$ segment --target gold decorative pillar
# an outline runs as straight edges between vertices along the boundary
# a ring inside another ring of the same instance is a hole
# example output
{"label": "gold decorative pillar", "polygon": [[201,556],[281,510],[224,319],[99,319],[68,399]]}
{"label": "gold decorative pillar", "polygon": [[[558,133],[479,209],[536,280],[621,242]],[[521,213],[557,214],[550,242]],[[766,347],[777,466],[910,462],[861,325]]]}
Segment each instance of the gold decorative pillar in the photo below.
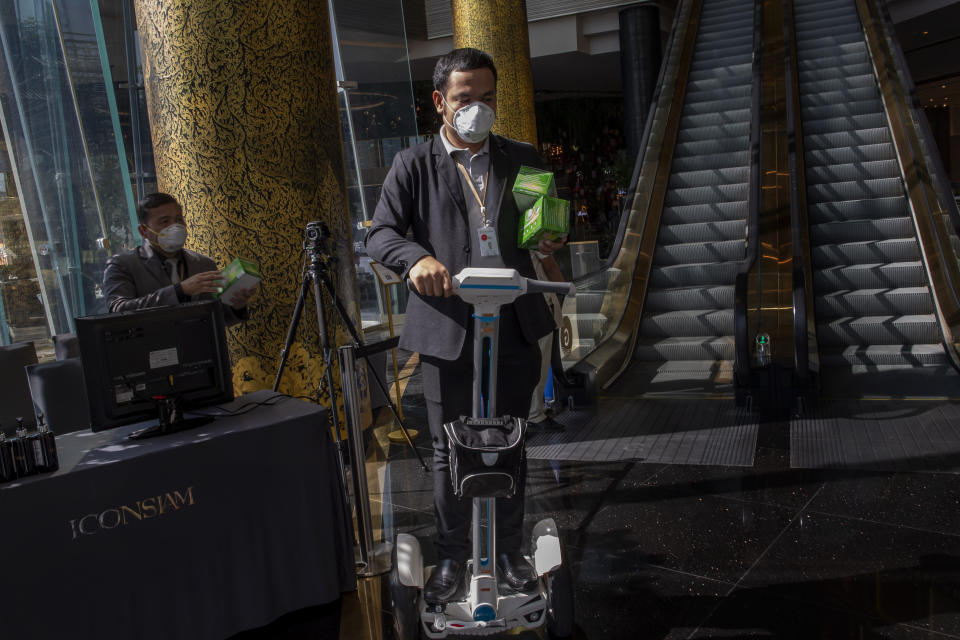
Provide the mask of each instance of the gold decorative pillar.
{"label": "gold decorative pillar", "polygon": [[[136,11],[143,50],[146,90],[159,188],[182,202],[190,233],[187,246],[212,257],[222,268],[238,255],[259,263],[264,279],[250,306],[250,320],[228,330],[236,393],[272,387],[285,337],[301,283],[304,227],[311,220],[324,220],[332,231],[331,252],[340,259],[329,271],[337,292],[358,328],[357,294],[342,154],[340,125],[327,3],[311,0],[136,0]],[[280,389],[294,395],[314,395],[324,372],[312,292],[308,296]],[[329,297],[324,296],[331,345],[343,344],[348,338]]]}
{"label": "gold decorative pillar", "polygon": [[498,73],[498,92],[497,121],[493,130],[498,134],[537,145],[537,137],[526,8],[524,0],[452,0],[453,39],[456,48],[471,47],[488,52],[493,57]]}

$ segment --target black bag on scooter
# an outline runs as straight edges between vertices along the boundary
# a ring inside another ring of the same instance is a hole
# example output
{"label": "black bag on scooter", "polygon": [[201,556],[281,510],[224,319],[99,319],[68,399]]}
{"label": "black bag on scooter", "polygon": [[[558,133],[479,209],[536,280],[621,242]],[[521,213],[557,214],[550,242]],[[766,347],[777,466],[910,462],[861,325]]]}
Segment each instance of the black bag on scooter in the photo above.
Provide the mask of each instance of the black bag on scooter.
{"label": "black bag on scooter", "polygon": [[518,485],[524,451],[525,420],[508,416],[496,418],[473,418],[463,416],[458,420],[445,423],[444,429],[448,439],[450,455],[450,474],[455,495],[464,498],[508,498],[513,496]]}

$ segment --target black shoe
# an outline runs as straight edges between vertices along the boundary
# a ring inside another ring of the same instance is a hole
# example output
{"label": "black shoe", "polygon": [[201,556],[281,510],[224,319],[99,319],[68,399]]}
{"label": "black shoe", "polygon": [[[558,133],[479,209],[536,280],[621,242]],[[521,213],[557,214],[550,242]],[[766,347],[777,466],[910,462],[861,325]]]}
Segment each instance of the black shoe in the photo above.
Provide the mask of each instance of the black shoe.
{"label": "black shoe", "polygon": [[456,594],[463,581],[466,563],[449,558],[440,560],[434,568],[423,590],[424,600],[429,604],[443,604],[451,600]]}
{"label": "black shoe", "polygon": [[531,433],[550,432],[562,432],[565,428],[563,424],[548,416],[544,420],[537,422],[527,422],[528,429]]}
{"label": "black shoe", "polygon": [[509,553],[498,553],[497,558],[497,565],[500,576],[506,583],[514,589],[521,591],[531,590],[536,585],[537,575],[534,569],[524,556],[519,551]]}

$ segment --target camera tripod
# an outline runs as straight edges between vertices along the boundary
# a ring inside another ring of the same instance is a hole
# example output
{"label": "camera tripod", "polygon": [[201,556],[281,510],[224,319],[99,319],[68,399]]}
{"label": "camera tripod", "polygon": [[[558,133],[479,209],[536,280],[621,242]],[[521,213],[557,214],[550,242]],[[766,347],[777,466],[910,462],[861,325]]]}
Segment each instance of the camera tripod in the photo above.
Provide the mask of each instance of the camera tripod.
{"label": "camera tripod", "polygon": [[[330,393],[330,408],[335,440],[338,451],[338,462],[341,479],[346,487],[346,478],[343,459],[343,445],[340,434],[340,425],[332,375],[333,353],[327,333],[326,316],[323,303],[321,286],[326,290],[359,353],[364,359],[372,376],[382,392],[410,447],[416,455],[423,470],[428,470],[420,453],[412,442],[407,429],[396,407],[391,400],[385,384],[370,362],[367,350],[361,350],[364,343],[336,292],[328,273],[328,265],[336,260],[330,255],[324,256],[318,247],[307,244],[306,247],[310,260],[309,264],[305,267],[299,293],[290,322],[272,391],[278,390],[282,376],[303,310],[308,289],[312,286],[327,387]],[[322,237],[322,233],[318,235],[308,224],[308,238]],[[310,230],[314,231],[314,236],[310,236]]]}

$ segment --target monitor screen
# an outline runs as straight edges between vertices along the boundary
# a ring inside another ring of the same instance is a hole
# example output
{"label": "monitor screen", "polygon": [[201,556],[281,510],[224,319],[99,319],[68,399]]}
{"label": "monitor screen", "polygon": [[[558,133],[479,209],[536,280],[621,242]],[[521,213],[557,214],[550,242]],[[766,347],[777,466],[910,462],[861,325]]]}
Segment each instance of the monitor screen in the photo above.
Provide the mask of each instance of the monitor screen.
{"label": "monitor screen", "polygon": [[225,337],[225,328],[221,304],[216,300],[79,318],[75,319],[89,405],[92,430],[96,431],[158,417],[158,398],[177,398],[185,411],[233,400],[232,378]]}

